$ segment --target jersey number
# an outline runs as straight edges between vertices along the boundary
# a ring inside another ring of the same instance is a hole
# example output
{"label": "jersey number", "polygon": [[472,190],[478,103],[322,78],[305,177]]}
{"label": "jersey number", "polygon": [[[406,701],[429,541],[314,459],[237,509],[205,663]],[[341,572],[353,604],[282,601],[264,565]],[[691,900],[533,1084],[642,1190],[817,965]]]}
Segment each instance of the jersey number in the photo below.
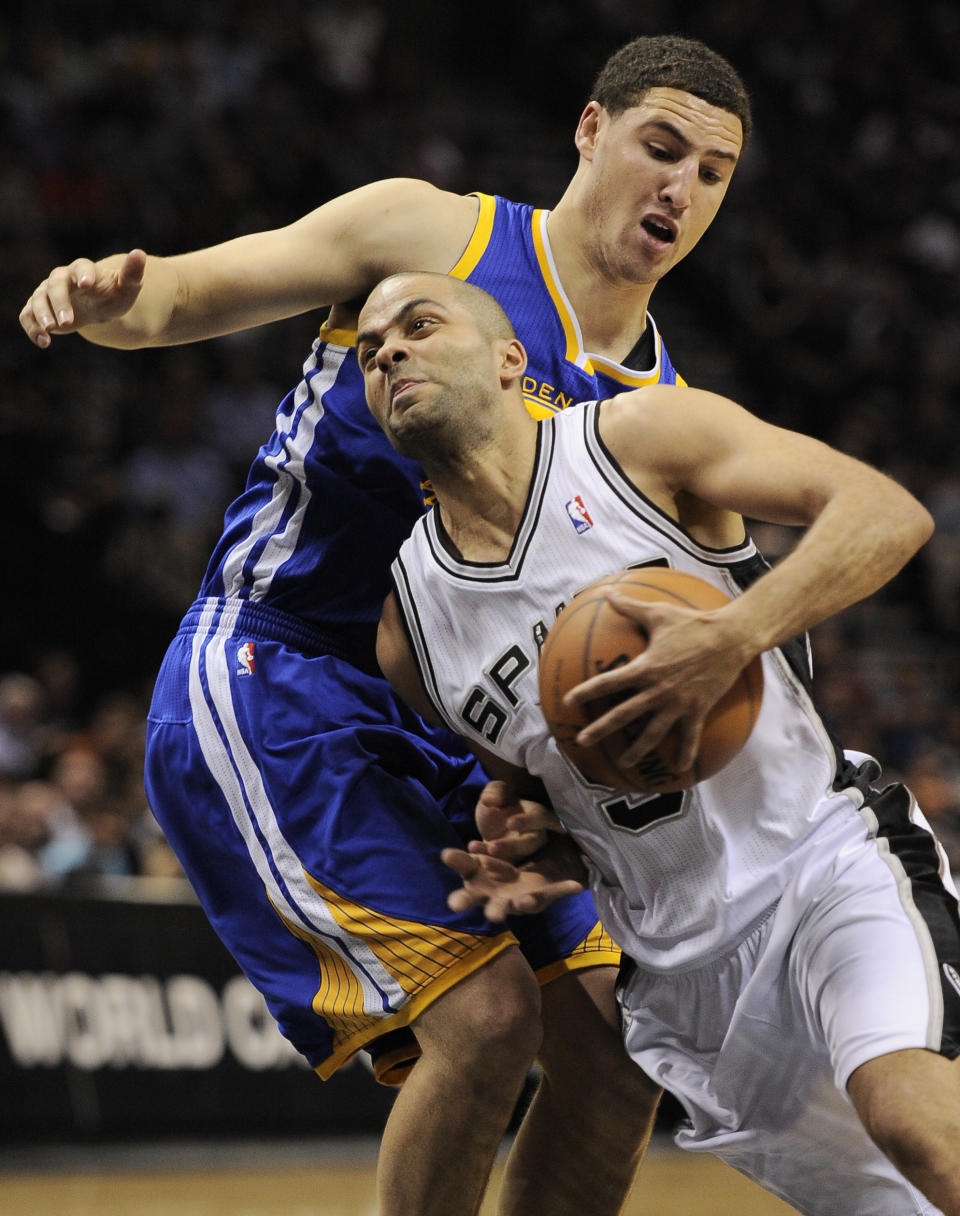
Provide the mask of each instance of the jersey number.
{"label": "jersey number", "polygon": [[637,834],[643,833],[665,821],[679,817],[683,812],[684,792],[679,791],[663,794],[642,796],[625,794],[601,803],[601,809],[614,827]]}

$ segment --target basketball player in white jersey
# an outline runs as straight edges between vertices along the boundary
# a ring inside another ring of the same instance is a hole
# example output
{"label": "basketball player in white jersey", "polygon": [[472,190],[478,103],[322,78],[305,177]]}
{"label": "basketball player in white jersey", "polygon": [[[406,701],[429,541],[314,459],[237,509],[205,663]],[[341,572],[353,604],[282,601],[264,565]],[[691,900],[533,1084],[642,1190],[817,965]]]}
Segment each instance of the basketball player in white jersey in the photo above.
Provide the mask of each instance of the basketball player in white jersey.
{"label": "basketball player in white jersey", "polygon": [[[580,854],[603,921],[629,960],[620,983],[625,1041],[633,1060],[683,1102],[690,1121],[677,1135],[685,1149],[713,1151],[810,1216],[960,1214],[960,927],[944,855],[905,787],[873,788],[880,765],[835,746],[810,697],[808,674],[791,653],[790,640],[886,583],[927,540],[933,524],[921,503],[884,475],[805,436],[768,426],[725,399],[693,389],[647,388],[575,407],[537,424],[525,410],[520,389],[526,355],[497,304],[471,284],[420,273],[395,276],[378,285],[361,312],[357,351],[371,410],[398,451],[421,461],[438,498],[393,563],[395,590],[385,607],[377,649],[382,668],[413,706],[491,754],[487,767],[538,778]],[[765,682],[761,713],[746,746],[727,768],[680,795],[644,799],[586,782],[559,751],[537,706],[538,647],[559,607],[601,573],[654,563],[698,574],[734,597],[713,612],[613,600],[650,635],[642,656],[579,687],[578,701],[615,689],[629,698],[582,733],[584,743],[628,719],[649,717],[623,762],[639,759],[675,723],[683,734],[679,768],[692,762],[705,714],[750,660],[762,653]],[[457,908],[519,893],[511,911],[528,908],[538,869],[515,870],[480,847],[445,856],[466,883],[451,899]],[[742,516],[807,528],[798,546],[773,569],[763,571]],[[571,886],[544,881],[537,905]]]}

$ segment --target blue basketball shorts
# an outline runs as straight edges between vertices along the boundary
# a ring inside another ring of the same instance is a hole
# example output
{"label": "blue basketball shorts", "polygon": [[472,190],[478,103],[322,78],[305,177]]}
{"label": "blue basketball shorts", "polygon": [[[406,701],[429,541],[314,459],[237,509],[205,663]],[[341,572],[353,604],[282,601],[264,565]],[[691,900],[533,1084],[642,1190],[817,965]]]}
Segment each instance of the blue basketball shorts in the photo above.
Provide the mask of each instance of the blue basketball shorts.
{"label": "blue basketball shorts", "polygon": [[148,721],[146,783],[152,808],[215,930],[266,1002],[282,1031],[324,1079],[363,1047],[371,1052],[378,1080],[400,1083],[418,1054],[409,1025],[427,1005],[506,948],[517,943],[542,983],[578,967],[619,964],[619,951],[600,927],[590,894],[568,898],[539,916],[517,918],[507,926],[488,922],[478,909],[456,914],[446,904],[459,879],[439,861],[443,847],[461,847],[476,834],[472,813],[485,777],[470,755],[445,732],[430,730],[395,697],[388,683],[332,655],[308,653],[280,614],[236,601],[210,600],[195,604],[168,650],[157,681]]}

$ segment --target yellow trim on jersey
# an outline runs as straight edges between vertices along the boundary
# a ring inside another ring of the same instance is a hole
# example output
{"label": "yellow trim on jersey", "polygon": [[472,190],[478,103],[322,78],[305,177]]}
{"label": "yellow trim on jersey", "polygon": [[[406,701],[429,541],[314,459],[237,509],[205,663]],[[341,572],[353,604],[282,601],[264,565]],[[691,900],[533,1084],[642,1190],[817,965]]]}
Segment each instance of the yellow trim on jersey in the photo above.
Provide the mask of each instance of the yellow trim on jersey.
{"label": "yellow trim on jersey", "polygon": [[318,335],[321,341],[331,345],[347,348],[356,347],[358,330],[353,330],[329,327],[325,321],[319,331]]}
{"label": "yellow trim on jersey", "polygon": [[583,351],[579,325],[555,274],[546,234],[546,224],[549,213],[541,208],[533,211],[531,234],[537,259],[545,286],[552,299],[564,332],[566,344],[565,359],[592,374],[592,366]]}
{"label": "yellow trim on jersey", "polygon": [[531,396],[524,396],[524,402],[528,412],[535,420],[540,421],[558,412],[561,407],[547,405],[543,401]]}
{"label": "yellow trim on jersey", "polygon": [[619,967],[621,960],[621,951],[599,921],[589,933],[568,955],[541,968],[534,973],[541,987],[561,976],[580,969],[607,965]]}
{"label": "yellow trim on jersey", "polygon": [[331,1054],[314,1070],[325,1080],[368,1041],[409,1024],[439,996],[517,941],[508,929],[493,937],[471,934],[383,915],[349,900],[306,873],[310,885],[321,895],[336,922],[347,932],[363,941],[398,983],[409,999],[389,1016],[364,1010],[362,983],[339,954],[322,941],[284,920],[290,930],[313,949],[320,964],[323,981],[312,1000],[313,1009],[330,1025],[334,1038]]}
{"label": "yellow trim on jersey", "polygon": [[479,193],[475,193],[480,203],[479,215],[473,233],[467,246],[457,263],[448,273],[453,277],[466,280],[476,267],[488,244],[492,233],[496,204],[495,196]]}
{"label": "yellow trim on jersey", "polygon": [[[590,374],[599,372],[616,381],[633,388],[659,383],[662,369],[662,340],[658,330],[656,334],[656,362],[653,371],[638,373],[600,355],[587,353],[583,348],[583,340],[578,320],[565,294],[557,276],[547,233],[548,211],[535,210],[532,217],[532,239],[543,280],[553,302],[563,329],[566,343],[565,358]],[[542,403],[533,403],[527,398],[527,407],[535,417],[543,417],[554,410],[543,412]],[[535,412],[530,404],[536,404],[540,412]],[[678,375],[677,384],[683,383]]]}

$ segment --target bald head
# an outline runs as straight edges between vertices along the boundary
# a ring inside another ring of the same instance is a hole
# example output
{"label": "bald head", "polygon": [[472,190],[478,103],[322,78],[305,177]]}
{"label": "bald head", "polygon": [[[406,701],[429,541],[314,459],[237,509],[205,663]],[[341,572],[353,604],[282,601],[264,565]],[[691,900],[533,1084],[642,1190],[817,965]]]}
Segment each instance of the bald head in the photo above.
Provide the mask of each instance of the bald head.
{"label": "bald head", "polygon": [[396,449],[436,468],[444,460],[491,437],[506,406],[526,415],[520,384],[527,358],[502,307],[489,295],[475,286],[443,274],[415,272],[392,275],[377,285],[360,311],[357,349],[368,405]]}
{"label": "bald head", "polygon": [[418,299],[434,299],[461,307],[471,314],[485,338],[510,340],[516,336],[509,318],[498,302],[487,292],[472,284],[445,274],[433,272],[402,272],[386,277],[374,288],[360,312],[358,343],[364,337],[364,319],[388,297],[413,290]]}

